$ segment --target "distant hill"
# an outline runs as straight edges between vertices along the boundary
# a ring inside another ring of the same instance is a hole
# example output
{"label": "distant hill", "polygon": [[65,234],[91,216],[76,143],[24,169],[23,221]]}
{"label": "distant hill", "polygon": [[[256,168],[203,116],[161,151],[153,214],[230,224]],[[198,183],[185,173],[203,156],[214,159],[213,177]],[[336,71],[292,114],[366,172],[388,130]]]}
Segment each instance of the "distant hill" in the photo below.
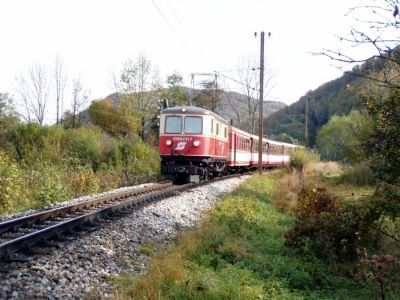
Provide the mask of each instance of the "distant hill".
{"label": "distant hill", "polygon": [[[248,100],[247,96],[240,93],[231,91],[227,92],[222,90],[218,90],[215,97],[218,97],[218,105],[216,105],[215,112],[223,117],[227,120],[232,121],[233,125],[246,131],[250,131],[248,111]],[[264,110],[264,117],[268,116],[287,106],[285,103],[277,101],[265,101],[263,106]],[[210,109],[207,105],[203,105],[197,100],[199,94],[208,92],[204,90],[194,89],[185,87],[184,90],[188,97],[193,99],[192,105]],[[255,113],[257,121],[256,132],[258,128],[258,99],[251,99],[252,106],[256,108],[256,113]]]}
{"label": "distant hill", "polygon": [[[246,108],[247,102],[247,98],[245,95],[235,92],[225,92],[222,96],[223,101],[220,109],[220,113],[226,116],[230,119],[235,120],[235,114],[232,103],[226,99],[234,99],[239,110],[244,112]],[[265,101],[263,106],[264,110],[264,117],[268,116],[288,106],[285,103],[277,101]]]}
{"label": "distant hill", "polygon": [[354,91],[359,87],[365,84],[366,80],[363,75],[379,72],[383,70],[386,63],[379,59],[372,59],[372,60],[359,66],[354,67],[351,72],[345,73],[340,77],[324,84],[303,96],[296,102],[270,115],[264,122],[265,132],[272,138],[284,133],[289,135],[303,143],[304,141],[304,123],[305,99],[309,98],[309,146],[315,145],[317,133],[322,126],[327,123],[333,115],[347,115],[352,109],[361,107],[362,103]]}
{"label": "distant hill", "polygon": [[[220,115],[225,119],[229,121],[232,120],[233,124],[238,127],[245,130],[247,129],[247,116],[246,112],[247,106],[247,98],[245,95],[235,92],[226,92],[219,89],[215,97],[218,97],[218,104],[215,110],[216,113]],[[275,101],[265,101],[264,108],[264,116],[268,116],[277,111],[287,106],[283,102]],[[195,96],[199,94],[204,92],[204,90],[194,89],[186,87],[182,87],[189,100],[189,97],[196,98]],[[116,106],[119,100],[118,93],[109,94],[105,99],[111,100]],[[80,112],[80,116],[84,123],[88,123],[89,121],[87,110]],[[236,112],[240,112],[240,117],[242,121],[242,126],[238,125]],[[201,105],[194,100],[192,105],[202,107],[210,109],[209,108]],[[153,99],[155,106],[158,98]],[[257,111],[257,117],[258,115],[258,109]]]}

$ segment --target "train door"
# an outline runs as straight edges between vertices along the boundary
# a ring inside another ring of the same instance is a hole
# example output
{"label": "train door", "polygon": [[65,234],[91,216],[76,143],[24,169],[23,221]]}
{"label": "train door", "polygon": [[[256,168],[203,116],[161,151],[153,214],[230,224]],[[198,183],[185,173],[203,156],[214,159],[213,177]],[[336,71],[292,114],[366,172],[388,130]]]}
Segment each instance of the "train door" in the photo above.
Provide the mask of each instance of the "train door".
{"label": "train door", "polygon": [[254,140],[253,137],[250,137],[250,156],[249,163],[250,167],[252,165],[253,157],[254,144]]}
{"label": "train door", "polygon": [[236,166],[236,157],[237,141],[237,135],[238,134],[234,133],[233,138],[233,143],[234,159],[234,166]]}

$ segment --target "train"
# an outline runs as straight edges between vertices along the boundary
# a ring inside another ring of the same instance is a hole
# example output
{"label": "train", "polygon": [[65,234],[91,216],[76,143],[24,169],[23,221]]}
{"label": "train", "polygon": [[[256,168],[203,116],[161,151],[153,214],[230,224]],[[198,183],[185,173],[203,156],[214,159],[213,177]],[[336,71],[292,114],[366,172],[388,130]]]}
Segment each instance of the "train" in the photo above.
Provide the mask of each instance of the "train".
{"label": "train", "polygon": [[[182,106],[162,109],[160,113],[159,140],[159,152],[161,159],[161,173],[166,179],[182,183],[195,182],[195,183],[232,173],[246,172],[259,166],[258,157],[259,137],[234,127],[231,123],[215,113],[206,109],[192,106]],[[290,160],[290,151],[297,146],[292,144],[275,141],[263,137],[262,167],[278,166],[288,164]]]}

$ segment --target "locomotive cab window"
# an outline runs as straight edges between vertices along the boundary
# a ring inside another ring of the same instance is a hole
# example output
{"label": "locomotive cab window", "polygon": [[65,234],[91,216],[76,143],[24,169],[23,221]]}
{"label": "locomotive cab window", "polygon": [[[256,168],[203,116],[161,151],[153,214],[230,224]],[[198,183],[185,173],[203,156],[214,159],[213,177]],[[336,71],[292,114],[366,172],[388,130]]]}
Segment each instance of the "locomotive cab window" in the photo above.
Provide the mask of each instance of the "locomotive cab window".
{"label": "locomotive cab window", "polygon": [[172,134],[181,133],[182,127],[182,117],[178,116],[167,116],[165,122],[165,133],[170,134]]}
{"label": "locomotive cab window", "polygon": [[185,133],[194,134],[201,134],[202,132],[202,117],[195,117],[189,116],[191,117],[185,117],[184,127],[184,131]]}

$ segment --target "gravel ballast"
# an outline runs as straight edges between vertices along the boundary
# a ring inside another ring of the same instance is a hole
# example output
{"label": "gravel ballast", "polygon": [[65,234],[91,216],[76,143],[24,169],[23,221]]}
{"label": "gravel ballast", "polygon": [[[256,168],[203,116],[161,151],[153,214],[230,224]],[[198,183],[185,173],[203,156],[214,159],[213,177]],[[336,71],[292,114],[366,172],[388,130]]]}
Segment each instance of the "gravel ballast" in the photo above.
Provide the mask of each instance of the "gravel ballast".
{"label": "gravel ballast", "polygon": [[207,210],[217,201],[221,199],[223,194],[231,191],[250,176],[245,175],[238,178],[233,178],[213,183],[184,192],[179,195],[149,205],[121,218],[110,221],[91,233],[86,233],[72,241],[59,243],[59,248],[52,249],[50,254],[40,255],[27,262],[15,262],[1,263],[0,272],[0,299],[75,299],[86,293],[94,293],[104,296],[111,296],[112,286],[109,279],[124,273],[139,274],[145,271],[148,261],[147,256],[141,253],[141,245],[155,242],[168,244],[182,228],[194,226],[201,217],[202,213]]}

